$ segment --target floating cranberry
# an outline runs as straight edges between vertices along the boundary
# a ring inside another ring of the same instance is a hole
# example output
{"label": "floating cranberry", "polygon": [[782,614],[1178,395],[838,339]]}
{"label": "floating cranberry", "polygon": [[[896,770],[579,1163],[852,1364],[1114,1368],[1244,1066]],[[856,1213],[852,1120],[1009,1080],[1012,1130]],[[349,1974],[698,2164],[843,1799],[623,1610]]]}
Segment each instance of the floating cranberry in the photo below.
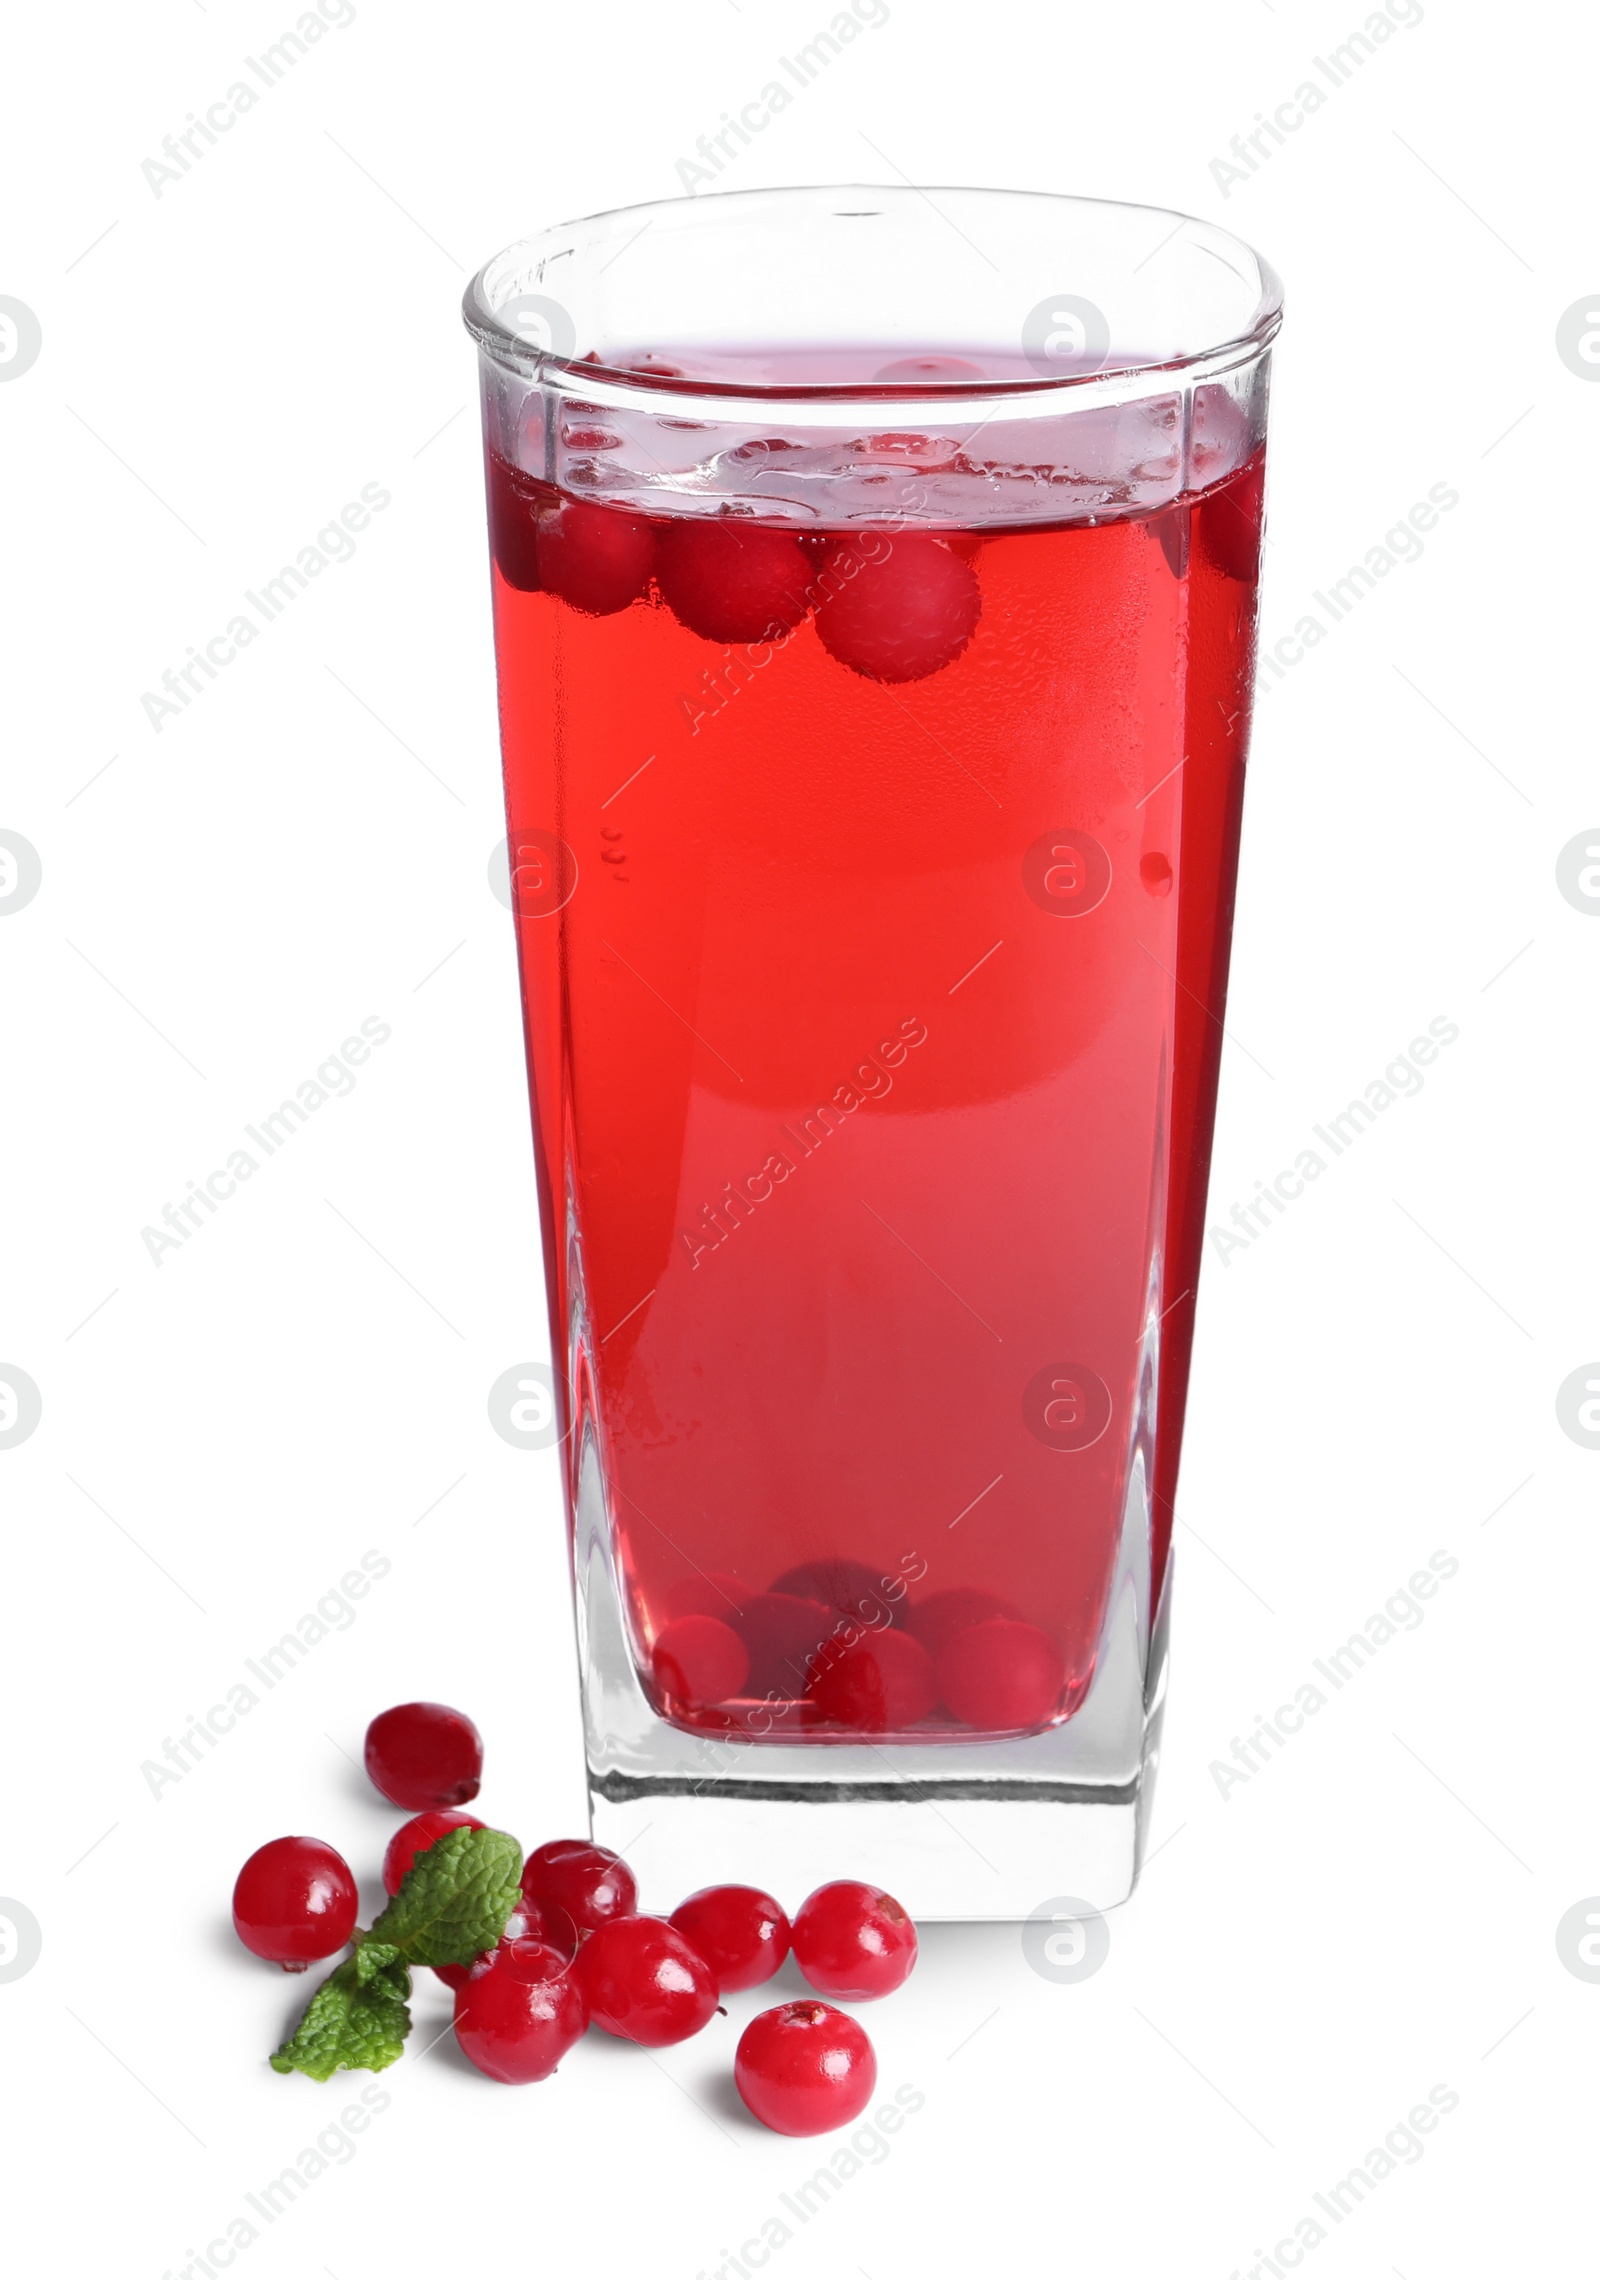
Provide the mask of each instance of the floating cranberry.
{"label": "floating cranberry", "polygon": [[947,1640],[957,1631],[996,1616],[1021,1619],[1014,1604],[979,1586],[957,1586],[938,1591],[912,1603],[905,1614],[905,1627],[936,1659]]}
{"label": "floating cranberry", "polygon": [[918,1945],[915,1927],[899,1902],[878,1886],[844,1879],[824,1886],[808,1896],[793,1920],[793,1955],[803,1975],[820,1993],[845,2000],[870,2000],[889,1994],[903,1984],[917,1961]]}
{"label": "floating cranberry", "polygon": [[491,555],[502,578],[514,589],[524,592],[537,591],[540,584],[537,543],[537,509],[535,495],[526,479],[493,452],[487,458],[487,507]]}
{"label": "floating cranberry", "polygon": [[468,1804],[480,1791],[484,1747],[478,1729],[464,1713],[434,1702],[416,1702],[393,1707],[372,1720],[366,1732],[364,1755],[366,1770],[373,1783],[390,1802],[409,1810],[453,1807]]}
{"label": "floating cranberry", "polygon": [[287,1836],[267,1843],[250,1856],[237,1877],[232,1900],[233,1923],[240,1940],[254,1954],[296,1973],[339,1950],[349,1939],[356,1923],[358,1899],[354,1877],[341,1855],[322,1841],[302,1836]]}
{"label": "floating cranberry", "polygon": [[673,1911],[670,1920],[710,1966],[722,1994],[764,1984],[777,1972],[790,1951],[791,1933],[788,1918],[776,1900],[755,1888],[741,1885],[721,1885],[698,1890]]}
{"label": "floating cranberry", "polygon": [[804,1689],[807,1669],[815,1653],[837,1629],[841,1619],[832,1608],[816,1600],[775,1591],[751,1596],[738,1612],[737,1627],[749,1657],[748,1691],[757,1699],[798,1699]]}
{"label": "floating cranberry", "polygon": [[1260,451],[1226,482],[1205,493],[1199,501],[1198,524],[1202,547],[1214,563],[1229,577],[1246,584],[1254,584],[1258,578],[1263,516],[1265,453]]}
{"label": "floating cranberry", "polygon": [[628,1915],[603,1924],[584,1941],[572,1966],[586,1996],[592,2022],[615,2036],[652,2048],[675,2044],[698,2032],[718,2009],[718,1985],[709,1964],[674,1925],[662,1918]]}
{"label": "floating cranberry", "polygon": [[677,519],[664,530],[658,543],[657,574],[662,594],[682,624],[697,635],[722,644],[763,642],[798,625],[809,610],[811,565],[796,533],[720,516],[713,519]]}
{"label": "floating cranberry", "polygon": [[456,1994],[454,2020],[457,2041],[470,2062],[498,2081],[517,2084],[544,2080],[585,2030],[589,2018],[583,1990],[565,1957],[544,1942],[525,1938],[503,1943],[484,1968],[474,1967]]}
{"label": "floating cranberry", "polygon": [[657,1637],[653,1650],[653,1668],[656,1682],[670,1702],[686,1708],[706,1707],[724,1702],[742,1692],[749,1674],[750,1657],[737,1631],[714,1616],[691,1614],[668,1623]]}
{"label": "floating cranberry", "polygon": [[1026,1622],[995,1618],[958,1630],[945,1643],[937,1657],[936,1672],[940,1698],[958,1721],[979,1731],[998,1732],[1030,1729],[1040,1724],[1057,1708],[1066,1676],[1064,1661],[1053,1640],[1042,1630]]}
{"label": "floating cranberry", "polygon": [[631,1871],[615,1852],[584,1840],[555,1840],[537,1848],[526,1859],[521,1878],[522,1892],[538,1906],[551,1933],[576,1943],[586,1934],[614,1919],[633,1916],[637,1908],[637,1886]]}
{"label": "floating cranberry", "polygon": [[806,1683],[806,1698],[813,1718],[868,1733],[892,1732],[913,1725],[933,1711],[938,1697],[933,1661],[924,1647],[906,1632],[872,1632],[849,1646],[824,1646],[815,1657]]}
{"label": "floating cranberry", "polygon": [[817,633],[825,648],[841,663],[864,676],[891,684],[924,678],[952,662],[964,650],[980,617],[981,595],[976,572],[942,541],[924,534],[871,533],[834,541],[825,554],[818,582],[823,597],[816,614]]}
{"label": "floating cranberry", "polygon": [[735,2057],[735,2080],[740,2096],[753,2115],[776,2133],[792,2136],[812,2136],[848,2125],[860,2115],[872,2097],[877,2077],[876,2057],[867,2034],[857,2021],[825,2003],[802,1999],[765,2011],[752,2020],[740,2038]]}
{"label": "floating cranberry", "polygon": [[563,496],[558,505],[541,515],[538,533],[538,565],[542,586],[580,610],[598,617],[617,613],[644,594],[649,584],[656,548],[650,523],[624,510]]}
{"label": "floating cranberry", "polygon": [[397,1830],[386,1848],[382,1868],[382,1878],[386,1892],[392,1897],[399,1889],[417,1854],[428,1849],[449,1831],[460,1827],[481,1828],[486,1825],[472,1815],[458,1811],[430,1811],[416,1815]]}

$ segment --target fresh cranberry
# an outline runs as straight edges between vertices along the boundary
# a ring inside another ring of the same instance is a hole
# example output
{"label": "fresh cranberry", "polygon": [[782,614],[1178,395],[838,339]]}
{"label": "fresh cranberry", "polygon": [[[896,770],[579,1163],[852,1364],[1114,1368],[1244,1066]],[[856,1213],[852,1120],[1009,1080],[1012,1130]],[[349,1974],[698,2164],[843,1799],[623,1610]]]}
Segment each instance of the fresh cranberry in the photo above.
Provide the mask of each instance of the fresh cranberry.
{"label": "fresh cranberry", "polygon": [[806,1682],[806,1698],[812,1718],[868,1733],[883,1733],[910,1727],[933,1711],[938,1698],[933,1662],[925,1647],[907,1633],[878,1630],[847,1645],[825,1645],[815,1657]]}
{"label": "fresh cranberry", "polygon": [[1021,1620],[1015,1605],[980,1586],[957,1586],[934,1592],[911,1604],[905,1616],[905,1627],[936,1657],[954,1632],[995,1617]]}
{"label": "fresh cranberry", "polygon": [[513,1908],[496,1948],[481,1952],[470,1964],[433,1966],[434,1974],[453,1990],[460,1989],[472,1974],[486,1968],[508,1946],[518,1941],[541,1942],[563,1954],[569,1962],[574,1949],[549,1934],[539,1909],[524,1897]]}
{"label": "fresh cranberry", "polygon": [[358,1904],[356,1884],[348,1865],[337,1851],[319,1840],[301,1836],[288,1836],[269,1842],[250,1856],[239,1873],[232,1897],[233,1924],[242,1943],[256,1955],[297,1972],[337,1951],[348,1941],[355,1926]]}
{"label": "fresh cranberry", "polygon": [[772,1591],[822,1603],[832,1608],[836,1614],[858,1624],[887,1627],[898,1619],[905,1603],[903,1588],[898,1598],[890,1597],[883,1573],[862,1562],[841,1557],[804,1563],[786,1571],[770,1587]]}
{"label": "fresh cranberry", "polygon": [[803,1999],[766,2010],[751,2021],[740,2038],[735,2057],[735,2082],[749,2111],[774,2132],[790,2136],[812,2136],[848,2125],[860,2115],[871,2099],[877,2080],[876,2058],[867,2034],[857,2021],[826,2003]]}
{"label": "fresh cranberry", "polygon": [[546,589],[589,615],[604,616],[621,611],[646,592],[653,567],[655,543],[650,523],[623,510],[563,496],[558,505],[541,516],[538,533],[539,578]]}
{"label": "fresh cranberry", "polygon": [[613,1920],[635,1915],[637,1908],[637,1885],[632,1873],[620,1857],[606,1848],[584,1840],[554,1840],[535,1849],[526,1859],[521,1878],[522,1892],[538,1906],[552,1935],[569,1938],[574,1948],[584,1935]]}
{"label": "fresh cranberry", "polygon": [[672,1923],[657,1917],[630,1915],[603,1924],[584,1941],[572,1966],[587,1998],[591,2020],[607,2032],[647,2047],[661,2047],[687,2039],[705,2025],[718,2007],[718,1984],[709,1964]]}
{"label": "fresh cranberry", "polygon": [[864,676],[891,684],[924,678],[952,662],[967,645],[980,615],[981,595],[975,570],[940,540],[920,533],[871,534],[835,540],[825,555],[818,583],[824,596],[817,609],[816,628],[824,647],[841,663]]}
{"label": "fresh cranberry", "polygon": [[739,1610],[751,1595],[749,1588],[733,1575],[717,1570],[680,1577],[661,1594],[660,1607],[664,1620],[671,1621],[686,1615],[710,1615],[726,1623],[733,1623]]}
{"label": "fresh cranberry", "polygon": [[722,1993],[744,1990],[764,1983],[776,1973],[789,1953],[791,1934],[787,1915],[770,1895],[744,1885],[722,1885],[702,1889],[689,1897],[672,1914],[670,1920],[709,1965]]}
{"label": "fresh cranberry", "polygon": [[460,1827],[482,1828],[486,1825],[472,1815],[457,1811],[430,1811],[416,1815],[397,1830],[386,1848],[382,1868],[382,1878],[386,1892],[392,1897],[399,1889],[417,1854],[428,1849],[451,1830]]}
{"label": "fresh cranberry", "polygon": [[1199,503],[1198,524],[1202,548],[1228,577],[1249,585],[1258,579],[1263,517],[1265,453],[1259,450],[1241,471],[1203,495]]}
{"label": "fresh cranberry", "polygon": [[750,1667],[747,1683],[750,1694],[758,1698],[797,1699],[803,1692],[807,1668],[814,1654],[835,1632],[841,1620],[832,1608],[813,1599],[776,1591],[752,1595],[740,1608],[735,1623],[748,1654]]}
{"label": "fresh cranberry", "polygon": [[898,1901],[875,1885],[846,1880],[824,1885],[808,1897],[793,1920],[792,1940],[794,1957],[805,1979],[823,1994],[846,2000],[869,2000],[889,1994],[903,1984],[917,1960],[918,1946],[915,1926]]}
{"label": "fresh cranberry", "polygon": [[722,644],[762,642],[797,626],[808,612],[811,568],[797,534],[721,516],[714,519],[677,519],[663,532],[658,543],[657,576],[663,596],[681,623],[699,636]]}
{"label": "fresh cranberry", "polygon": [[956,1720],[976,1730],[994,1732],[1029,1729],[1040,1725],[1058,1705],[1067,1674],[1058,1647],[1044,1631],[1023,1621],[993,1618],[954,1632],[937,1656],[936,1675],[941,1700]]}
{"label": "fresh cranberry", "polygon": [[583,1991],[565,1958],[554,1948],[536,1939],[524,1938],[504,1943],[482,1969],[475,1966],[456,1993],[454,2016],[456,2038],[465,2055],[477,2068],[499,2081],[516,2084],[545,2080],[585,2030],[589,2016]]}
{"label": "fresh cranberry", "polygon": [[383,1797],[408,1810],[457,1807],[471,1802],[480,1790],[484,1750],[478,1728],[463,1713],[434,1702],[417,1702],[393,1707],[373,1719],[366,1732],[364,1755],[367,1773]]}
{"label": "fresh cranberry", "polygon": [[491,556],[505,582],[522,593],[537,591],[540,584],[537,551],[537,520],[535,499],[524,478],[492,452],[487,459],[487,506]]}
{"label": "fresh cranberry", "polygon": [[653,1668],[656,1682],[670,1702],[690,1708],[719,1704],[743,1692],[750,1671],[750,1657],[737,1631],[713,1615],[688,1614],[665,1625],[653,1647]]}

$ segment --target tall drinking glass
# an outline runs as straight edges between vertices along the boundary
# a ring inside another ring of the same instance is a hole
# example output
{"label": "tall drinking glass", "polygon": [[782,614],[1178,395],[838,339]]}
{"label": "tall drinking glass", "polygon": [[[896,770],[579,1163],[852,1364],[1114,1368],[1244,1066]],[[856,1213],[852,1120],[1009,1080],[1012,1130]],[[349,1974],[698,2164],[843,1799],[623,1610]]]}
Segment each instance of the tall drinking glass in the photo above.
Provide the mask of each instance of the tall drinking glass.
{"label": "tall drinking glass", "polygon": [[1198,1281],[1251,697],[1269,349],[1281,301],[1271,270],[1215,226],[1149,208],[1013,193],[842,188],[718,195],[602,215],[538,235],[492,260],[465,297],[481,370],[508,829],[596,1836],[627,1849],[656,1899],[729,1878],[796,1895],[825,1872],[884,1883],[920,1917],[1025,1917],[1049,1894],[1114,1903],[1136,1878],[1163,1701],[1171,1519]]}

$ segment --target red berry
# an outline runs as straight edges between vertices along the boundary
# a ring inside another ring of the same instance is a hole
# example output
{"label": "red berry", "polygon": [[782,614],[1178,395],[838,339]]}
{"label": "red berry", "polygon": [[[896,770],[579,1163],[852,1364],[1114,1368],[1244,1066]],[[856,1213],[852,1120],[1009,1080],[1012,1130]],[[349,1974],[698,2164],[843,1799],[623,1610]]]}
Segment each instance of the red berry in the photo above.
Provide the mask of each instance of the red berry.
{"label": "red berry", "polygon": [[583,1991],[559,1951],[534,1938],[504,1942],[483,1968],[475,1967],[456,1994],[454,2019],[456,2038],[465,2055],[477,2068],[499,2081],[518,2084],[545,2080],[584,2031],[589,2017]]}
{"label": "red berry", "polygon": [[856,2020],[824,2003],[804,1999],[766,2010],[751,2021],[740,2038],[735,2059],[735,2079],[740,2095],[753,2115],[776,2133],[808,2137],[846,2126],[860,2115],[870,2100],[877,2080],[876,2058],[867,2034]]}
{"label": "red berry", "polygon": [[382,1865],[382,1878],[386,1892],[392,1897],[397,1892],[416,1855],[429,1848],[452,1829],[462,1827],[481,1828],[486,1825],[472,1815],[457,1811],[430,1811],[416,1815],[399,1828],[389,1842]]}
{"label": "red berry", "polygon": [[788,1918],[776,1900],[755,1888],[741,1885],[724,1885],[701,1889],[672,1912],[671,1921],[709,1965],[723,1994],[762,1985],[776,1973],[789,1953],[791,1936]]}
{"label": "red berry", "polygon": [[710,1615],[686,1615],[664,1626],[653,1647],[653,1669],[657,1684],[672,1703],[693,1709],[721,1703],[742,1692],[749,1673],[749,1656],[739,1636],[728,1624]]}
{"label": "red berry", "polygon": [[956,1720],[977,1730],[991,1732],[1025,1730],[1038,1726],[1057,1708],[1066,1677],[1065,1663],[1052,1639],[1037,1627],[1019,1620],[990,1618],[956,1631],[945,1643],[937,1656],[936,1673],[941,1700]]}
{"label": "red berry", "polygon": [[543,587],[588,614],[603,616],[619,612],[647,591],[654,559],[655,543],[650,523],[623,510],[566,497],[540,518],[538,533],[538,568]]}
{"label": "red berry", "polygon": [[906,1613],[905,1626],[936,1659],[949,1638],[956,1632],[994,1617],[1022,1620],[1013,1604],[982,1587],[958,1586],[935,1592],[913,1603]]}
{"label": "red berry", "polygon": [[757,1698],[797,1699],[803,1692],[807,1668],[815,1652],[837,1629],[841,1620],[832,1608],[813,1599],[776,1591],[752,1595],[739,1610],[737,1628],[749,1655],[748,1691]]}
{"label": "red berry", "polygon": [[574,1948],[583,1936],[612,1920],[633,1916],[637,1910],[637,1883],[621,1857],[604,1847],[582,1840],[555,1840],[537,1848],[526,1860],[521,1877],[522,1890],[540,1909],[553,1935],[569,1937]]}
{"label": "red berry", "polygon": [[790,1569],[772,1583],[771,1591],[823,1603],[850,1622],[886,1628],[895,1622],[904,1605],[903,1587],[899,1599],[889,1597],[884,1574],[865,1563],[843,1558],[832,1558],[805,1563]]}
{"label": "red berry", "polygon": [[718,1984],[708,1963],[672,1923],[656,1917],[629,1915],[603,1924],[584,1941],[572,1966],[587,1998],[591,2020],[607,2032],[649,2048],[680,2042],[699,2031],[718,2008]]}
{"label": "red berry", "polygon": [[845,1647],[824,1646],[815,1657],[806,1683],[806,1697],[812,1718],[864,1732],[883,1733],[910,1727],[933,1711],[938,1697],[933,1662],[925,1647],[906,1632],[882,1631],[870,1634]]}
{"label": "red berry", "polygon": [[478,1729],[465,1714],[433,1701],[396,1705],[373,1719],[367,1730],[364,1753],[366,1769],[376,1788],[391,1802],[409,1810],[455,1807],[469,1803],[480,1791],[484,1749]]}
{"label": "red berry", "polygon": [[967,645],[980,615],[981,595],[976,572],[940,539],[901,531],[838,539],[827,549],[818,582],[822,596],[815,622],[823,646],[840,662],[864,676],[892,684],[923,678],[953,661]]}
{"label": "red berry", "polygon": [[809,610],[811,565],[796,533],[720,516],[715,519],[676,519],[659,537],[656,574],[663,596],[682,624],[701,637],[720,643],[761,642],[798,625]]}
{"label": "red berry", "polygon": [[898,1901],[877,1886],[846,1880],[824,1885],[808,1897],[793,1920],[793,1955],[805,1979],[824,1994],[846,2000],[867,2000],[887,1995],[904,1983],[918,1958],[916,1928]]}
{"label": "red berry", "polygon": [[233,1922],[240,1940],[256,1955],[296,1972],[334,1953],[348,1941],[355,1926],[358,1902],[354,1877],[341,1855],[322,1841],[302,1836],[286,1836],[260,1847],[245,1863],[235,1883],[232,1902]]}
{"label": "red berry", "polygon": [[1260,451],[1225,483],[1204,493],[1199,503],[1198,524],[1202,548],[1226,575],[1245,584],[1254,584],[1258,578],[1263,516],[1265,453]]}
{"label": "red berry", "polygon": [[540,584],[537,555],[535,498],[520,474],[491,451],[487,460],[487,507],[491,556],[504,581],[521,592],[536,592]]}

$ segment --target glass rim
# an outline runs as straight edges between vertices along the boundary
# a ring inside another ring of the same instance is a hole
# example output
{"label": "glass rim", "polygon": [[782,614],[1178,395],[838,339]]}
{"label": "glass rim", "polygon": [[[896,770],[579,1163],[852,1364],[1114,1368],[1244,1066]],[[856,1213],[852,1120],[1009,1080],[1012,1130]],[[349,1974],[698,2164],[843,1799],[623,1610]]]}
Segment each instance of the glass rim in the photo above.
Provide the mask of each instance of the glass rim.
{"label": "glass rim", "polygon": [[[533,233],[501,249],[474,274],[463,295],[462,319],[484,354],[527,380],[564,379],[650,399],[695,397],[743,401],[883,402],[1053,398],[1078,390],[1105,390],[1107,383],[1147,382],[1188,374],[1212,375],[1262,354],[1283,322],[1283,284],[1272,267],[1250,244],[1213,222],[1167,207],[1067,193],[957,185],[830,183],[755,187],[610,207]],[[1144,214],[1173,226],[1154,252],[1186,228],[1198,229],[1234,250],[1252,267],[1259,292],[1245,324],[1202,347],[1163,357],[1120,361],[1114,353],[1095,370],[959,380],[949,375],[882,382],[726,380],[608,363],[599,355],[566,355],[539,345],[501,321],[491,296],[492,284],[514,264],[528,265],[547,241],[553,252],[568,233],[595,225],[636,222],[639,235],[660,215],[783,201],[794,203],[862,196],[902,206],[943,196],[983,197],[1086,213]]]}

